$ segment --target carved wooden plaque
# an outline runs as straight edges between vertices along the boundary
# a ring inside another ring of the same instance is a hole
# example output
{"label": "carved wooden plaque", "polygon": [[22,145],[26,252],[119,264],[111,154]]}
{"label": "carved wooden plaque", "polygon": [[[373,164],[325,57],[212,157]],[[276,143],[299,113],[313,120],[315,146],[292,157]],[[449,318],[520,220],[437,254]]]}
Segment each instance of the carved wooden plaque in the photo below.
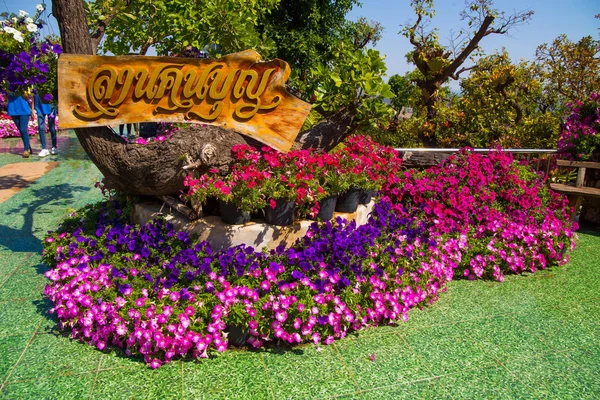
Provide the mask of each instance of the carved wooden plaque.
{"label": "carved wooden plaque", "polygon": [[289,64],[279,59],[263,62],[257,52],[249,50],[218,59],[197,59],[137,56],[94,56],[63,54],[59,59],[59,110],[62,128],[72,128],[142,122],[189,122],[219,125],[254,138],[272,147],[285,152],[290,149],[310,110],[311,105],[286,92],[285,85],[290,73]]}

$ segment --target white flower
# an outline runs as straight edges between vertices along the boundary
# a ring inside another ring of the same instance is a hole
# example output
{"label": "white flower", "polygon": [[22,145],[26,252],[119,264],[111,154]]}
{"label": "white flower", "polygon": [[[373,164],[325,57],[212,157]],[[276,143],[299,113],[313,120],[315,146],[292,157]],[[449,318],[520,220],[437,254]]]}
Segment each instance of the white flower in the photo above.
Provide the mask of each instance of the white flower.
{"label": "white flower", "polygon": [[29,14],[25,11],[21,10],[19,10],[19,15],[20,17],[24,17],[28,15]]}
{"label": "white flower", "polygon": [[33,23],[33,19],[29,17],[28,16],[25,20],[25,22],[29,24],[32,23]]}
{"label": "white flower", "polygon": [[38,29],[36,24],[30,23],[31,24],[27,24],[26,27],[29,32],[37,32]]}
{"label": "white flower", "polygon": [[6,26],[8,27],[4,27],[4,31],[8,33],[8,34],[12,34],[13,38],[19,42],[21,42],[22,44],[23,40],[22,33],[19,31],[11,27]]}
{"label": "white flower", "polygon": [[23,38],[21,32],[17,31],[13,32],[13,38],[19,42],[23,43]]}
{"label": "white flower", "polygon": [[45,10],[45,5],[43,4],[38,4],[36,7],[37,11],[41,12]]}

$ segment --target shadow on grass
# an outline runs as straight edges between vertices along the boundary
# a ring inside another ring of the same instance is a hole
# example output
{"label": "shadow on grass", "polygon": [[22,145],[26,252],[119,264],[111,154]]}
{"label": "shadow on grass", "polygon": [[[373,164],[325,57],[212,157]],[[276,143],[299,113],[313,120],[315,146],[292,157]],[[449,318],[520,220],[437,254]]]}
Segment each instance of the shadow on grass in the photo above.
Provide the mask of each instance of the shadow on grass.
{"label": "shadow on grass", "polygon": [[50,312],[53,306],[52,302],[47,298],[32,301],[32,303],[36,308],[38,313],[54,325],[50,329],[51,332],[56,333],[62,333],[64,332],[59,330],[58,319],[56,315]]}
{"label": "shadow on grass", "polygon": [[600,227],[596,224],[590,223],[585,221],[580,223],[579,228],[576,233],[581,233],[597,237],[600,237]]}
{"label": "shadow on grass", "polygon": [[4,246],[13,252],[41,252],[42,248],[40,240],[33,234],[34,228],[34,215],[43,212],[38,210],[42,207],[49,206],[64,206],[66,209],[73,201],[79,192],[85,192],[90,191],[88,187],[80,186],[76,186],[69,184],[62,184],[50,187],[46,187],[34,188],[28,191],[33,200],[26,203],[25,202],[7,211],[6,215],[23,216],[23,225],[19,228],[15,228],[8,226],[0,225],[0,246]]}

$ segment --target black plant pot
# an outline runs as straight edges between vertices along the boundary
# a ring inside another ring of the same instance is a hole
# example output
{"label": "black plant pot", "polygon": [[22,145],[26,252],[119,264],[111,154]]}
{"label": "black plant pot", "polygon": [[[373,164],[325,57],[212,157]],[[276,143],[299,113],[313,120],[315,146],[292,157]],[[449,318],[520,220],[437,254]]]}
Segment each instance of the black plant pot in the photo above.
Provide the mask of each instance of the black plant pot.
{"label": "black plant pot", "polygon": [[269,205],[265,208],[265,222],[272,225],[283,226],[291,225],[294,221],[295,215],[295,206],[294,201],[279,200],[275,200],[275,206],[274,208]]}
{"label": "black plant pot", "polygon": [[236,225],[244,224],[246,222],[250,220],[250,213],[239,210],[236,206],[226,202],[219,200],[219,206],[221,215],[221,219],[227,224]]}
{"label": "black plant pot", "polygon": [[203,214],[206,216],[216,216],[220,215],[220,203],[216,198],[212,197],[208,197],[205,202],[203,206]]}
{"label": "black plant pot", "polygon": [[374,195],[375,197],[376,191],[373,190],[363,189],[362,189],[359,196],[359,204],[361,204],[365,205],[371,202],[371,201]]}
{"label": "black plant pot", "polygon": [[357,188],[353,188],[339,195],[335,209],[335,211],[339,212],[348,213],[352,213],[356,212],[359,202],[359,197],[361,189]]}
{"label": "black plant pot", "polygon": [[228,334],[228,343],[238,347],[242,346],[246,343],[250,336],[249,329],[247,328],[244,330],[238,326],[227,326],[225,330]]}
{"label": "black plant pot", "polygon": [[320,205],[319,211],[315,218],[316,219],[322,221],[328,221],[332,219],[335,208],[337,203],[338,195],[331,195],[326,197],[319,201],[319,207]]}

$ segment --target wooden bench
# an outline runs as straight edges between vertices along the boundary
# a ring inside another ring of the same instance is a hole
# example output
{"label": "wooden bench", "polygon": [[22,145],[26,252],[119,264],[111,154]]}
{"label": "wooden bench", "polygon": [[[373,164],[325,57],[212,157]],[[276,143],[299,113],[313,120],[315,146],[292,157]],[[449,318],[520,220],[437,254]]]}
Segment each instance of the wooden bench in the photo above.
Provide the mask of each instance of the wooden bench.
{"label": "wooden bench", "polygon": [[594,162],[573,161],[563,160],[557,160],[557,167],[576,168],[578,169],[575,185],[563,183],[550,182],[550,188],[555,191],[564,194],[568,196],[570,201],[570,206],[572,207],[571,220],[574,220],[577,212],[584,198],[600,198],[600,188],[586,187],[585,185],[586,181],[585,179],[586,169],[600,169],[600,163]]}

